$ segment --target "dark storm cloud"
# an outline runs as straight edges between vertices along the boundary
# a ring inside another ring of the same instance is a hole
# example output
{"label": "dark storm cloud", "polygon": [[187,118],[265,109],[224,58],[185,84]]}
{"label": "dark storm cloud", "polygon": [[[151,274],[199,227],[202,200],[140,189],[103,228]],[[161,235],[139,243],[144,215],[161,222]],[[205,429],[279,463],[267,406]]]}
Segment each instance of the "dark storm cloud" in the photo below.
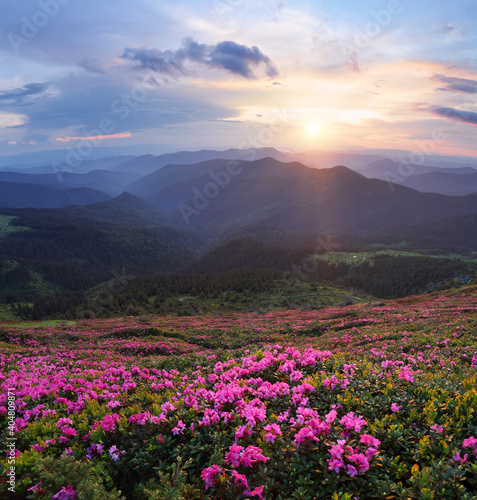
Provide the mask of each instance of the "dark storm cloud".
{"label": "dark storm cloud", "polygon": [[178,58],[175,53],[168,51],[162,51],[158,49],[134,48],[126,48],[121,57],[128,60],[138,63],[138,68],[143,69],[151,70],[155,72],[171,75],[178,73],[184,73],[186,72],[183,66],[183,61]]}
{"label": "dark storm cloud", "polygon": [[250,47],[231,41],[224,41],[214,45],[201,44],[191,38],[185,38],[183,42],[181,48],[175,51],[167,50],[140,48],[126,48],[121,58],[137,62],[139,68],[151,70],[160,73],[172,75],[177,74],[187,74],[188,72],[184,65],[186,61],[203,64],[211,68],[223,69],[249,79],[256,77],[252,69],[261,65],[265,67],[266,74],[271,77],[276,76],[278,73],[272,61],[257,46]]}
{"label": "dark storm cloud", "polygon": [[457,122],[469,123],[470,124],[477,125],[477,113],[475,112],[464,111],[453,108],[445,107],[429,107],[428,111],[435,115],[450,119],[451,120]]}
{"label": "dark storm cloud", "polygon": [[32,96],[38,95],[42,93],[47,90],[50,85],[49,83],[30,83],[20,88],[16,88],[0,91],[0,102],[9,102],[18,104],[23,103],[27,99]]}
{"label": "dark storm cloud", "polygon": [[433,78],[434,81],[437,81],[445,84],[445,87],[438,90],[453,91],[465,93],[477,93],[477,81],[469,79],[458,78],[454,77],[448,77],[441,75],[435,75]]}
{"label": "dark storm cloud", "polygon": [[250,48],[244,45],[240,45],[231,41],[225,41],[216,45],[211,54],[210,65],[220,68],[220,66],[232,72],[248,78],[253,78],[254,75],[250,67],[264,64],[266,68],[266,74],[271,77],[277,76],[278,73],[271,60],[256,47]]}

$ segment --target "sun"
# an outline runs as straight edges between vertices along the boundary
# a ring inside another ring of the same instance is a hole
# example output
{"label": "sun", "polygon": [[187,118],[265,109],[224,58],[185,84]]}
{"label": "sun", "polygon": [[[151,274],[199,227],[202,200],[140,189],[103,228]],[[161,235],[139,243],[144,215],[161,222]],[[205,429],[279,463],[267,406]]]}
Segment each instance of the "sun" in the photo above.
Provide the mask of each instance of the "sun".
{"label": "sun", "polygon": [[320,131],[320,127],[319,126],[314,124],[310,124],[307,128],[307,134],[313,137],[317,136],[318,135]]}

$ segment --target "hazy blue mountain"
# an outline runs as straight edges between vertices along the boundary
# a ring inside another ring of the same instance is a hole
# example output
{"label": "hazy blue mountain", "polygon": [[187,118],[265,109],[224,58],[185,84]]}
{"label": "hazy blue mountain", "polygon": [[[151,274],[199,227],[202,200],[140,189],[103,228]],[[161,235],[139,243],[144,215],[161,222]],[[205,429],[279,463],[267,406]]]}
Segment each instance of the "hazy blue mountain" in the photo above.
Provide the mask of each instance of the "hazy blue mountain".
{"label": "hazy blue mountain", "polygon": [[57,161],[49,163],[33,164],[11,164],[5,165],[0,168],[0,172],[15,172],[27,174],[57,174],[60,172],[66,172],[72,174],[84,174],[98,170],[110,170],[137,157],[135,156],[118,156],[95,159],[81,159],[72,158],[72,162],[68,164],[68,158],[64,153],[61,161]]}
{"label": "hazy blue mountain", "polygon": [[155,208],[145,200],[126,192],[124,192],[116,197],[107,201],[94,203],[86,206],[72,206],[64,207],[61,212],[66,215],[88,219],[114,223],[140,226],[161,225],[173,224],[169,217]]}
{"label": "hazy blue mountain", "polygon": [[[292,163],[284,163],[272,158],[263,158],[253,162],[254,169],[245,169],[241,168],[249,163],[243,160],[225,160],[221,159],[211,160],[189,165],[168,165],[144,177],[133,183],[127,188],[129,192],[153,201],[157,201],[155,194],[161,191],[161,196],[168,195],[162,191],[181,182],[184,187],[191,186],[205,176],[210,181],[225,182],[227,177],[231,179],[238,177],[243,178],[261,177],[278,174],[292,177],[300,174],[300,168],[294,169]],[[301,166],[297,162],[295,166]]]}
{"label": "hazy blue mountain", "polygon": [[150,155],[146,155],[135,158],[112,169],[115,170],[137,172],[143,175],[147,175],[168,165],[180,165],[195,164],[218,159],[227,160],[251,161],[268,157],[272,157],[282,161],[289,161],[293,159],[293,156],[285,152],[280,151],[274,148],[259,148],[246,150],[236,149],[230,149],[225,151],[205,150],[191,152],[187,151],[157,156]]}
{"label": "hazy blue mountain", "polygon": [[101,191],[111,196],[115,196],[121,193],[132,182],[141,177],[137,174],[128,172],[115,172],[104,170],[96,170],[85,174],[80,174],[65,172],[59,172],[55,174],[33,174],[14,172],[0,172],[0,182],[9,182],[26,184],[53,185],[62,186],[66,188],[83,187]]}
{"label": "hazy blue mountain", "polygon": [[423,175],[433,173],[447,173],[455,175],[468,174],[477,173],[477,170],[467,166],[463,167],[442,167],[423,165],[401,162],[391,159],[381,159],[367,165],[363,168],[359,169],[360,173],[370,178],[375,178],[407,185],[413,187],[410,183],[415,175]]}
{"label": "hazy blue mountain", "polygon": [[104,201],[108,199],[108,195],[100,191],[87,188],[69,188],[59,185],[48,185],[26,184],[10,182],[0,182],[0,207],[19,208],[34,207],[39,207],[56,208],[68,205],[85,205],[100,201]]}
{"label": "hazy blue mountain", "polygon": [[436,172],[438,171],[425,174],[410,176],[406,181],[406,185],[422,192],[431,192],[454,196],[463,196],[477,192],[477,170],[472,173],[460,173]]}
{"label": "hazy blue mountain", "polygon": [[378,154],[368,153],[350,153],[346,152],[308,151],[310,152],[298,153],[293,153],[293,158],[302,163],[310,167],[317,168],[331,168],[338,165],[345,165],[349,168],[358,171],[367,166],[372,162],[382,160],[382,156]]}
{"label": "hazy blue mountain", "polygon": [[144,154],[146,152],[157,154],[163,154],[165,151],[164,147],[153,144],[136,145],[128,146],[100,147],[94,147],[86,156],[79,154],[76,147],[81,145],[79,142],[62,149],[17,154],[0,156],[0,167],[16,165],[19,166],[40,166],[49,165],[56,162],[63,163],[68,159],[75,160],[79,159],[83,163],[110,158],[132,157]]}
{"label": "hazy blue mountain", "polygon": [[414,224],[437,220],[441,218],[477,212],[477,196],[457,197],[448,197],[436,194],[425,194],[406,187],[374,179],[369,179],[345,167],[337,167],[330,169],[311,169],[297,163],[282,164],[272,158],[241,164],[242,171],[213,197],[203,195],[212,178],[209,173],[169,185],[148,198],[153,205],[172,216],[178,225],[188,223],[199,230],[214,233],[254,224],[260,224],[300,231],[361,233],[398,224]]}

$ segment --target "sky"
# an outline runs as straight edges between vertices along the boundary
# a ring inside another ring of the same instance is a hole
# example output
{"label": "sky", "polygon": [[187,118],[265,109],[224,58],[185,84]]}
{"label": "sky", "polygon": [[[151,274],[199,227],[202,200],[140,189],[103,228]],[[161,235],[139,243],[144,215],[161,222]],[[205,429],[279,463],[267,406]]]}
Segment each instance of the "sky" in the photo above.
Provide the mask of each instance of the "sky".
{"label": "sky", "polygon": [[477,11],[474,0],[326,0],[177,0],[170,2],[147,0],[3,0],[0,21],[0,155],[61,149],[76,150],[83,156],[93,147],[155,145],[165,152],[211,148],[275,147],[288,150],[400,149],[477,157]]}

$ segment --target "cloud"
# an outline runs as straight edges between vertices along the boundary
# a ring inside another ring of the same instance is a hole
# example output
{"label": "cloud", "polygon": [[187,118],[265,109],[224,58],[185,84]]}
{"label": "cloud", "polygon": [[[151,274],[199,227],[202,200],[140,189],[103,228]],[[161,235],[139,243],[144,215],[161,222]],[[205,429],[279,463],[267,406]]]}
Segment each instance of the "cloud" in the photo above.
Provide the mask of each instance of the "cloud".
{"label": "cloud", "polygon": [[88,72],[98,74],[103,74],[104,70],[98,61],[93,59],[85,59],[79,63],[78,66],[84,69]]}
{"label": "cloud", "polygon": [[454,91],[464,93],[477,93],[477,81],[469,79],[458,78],[454,77],[448,77],[441,75],[434,75],[432,79],[445,84],[445,87],[438,90],[450,91]]}
{"label": "cloud", "polygon": [[10,101],[10,103],[22,103],[30,97],[41,94],[49,88],[50,84],[48,83],[30,83],[21,88],[15,88],[3,91],[0,91],[0,102]]}
{"label": "cloud", "polygon": [[155,72],[172,75],[176,73],[187,73],[183,65],[183,61],[177,58],[174,52],[168,51],[162,51],[158,49],[134,48],[126,48],[121,57],[138,63],[138,68],[143,69],[151,70]]}
{"label": "cloud", "polygon": [[464,111],[453,108],[445,107],[433,107],[427,108],[427,111],[435,115],[443,117],[455,122],[460,122],[472,124],[477,126],[477,113],[475,112]]}
{"label": "cloud", "polygon": [[186,61],[202,64],[211,68],[223,69],[249,79],[256,78],[253,69],[264,65],[266,74],[270,77],[278,76],[278,72],[272,61],[256,46],[250,47],[231,41],[224,41],[214,45],[201,44],[191,38],[185,38],[180,49],[175,51],[167,50],[140,48],[126,48],[121,58],[138,63],[138,68],[151,70],[160,73],[172,75],[189,73],[185,66]]}
{"label": "cloud", "polygon": [[0,129],[19,127],[25,124],[28,120],[26,116],[17,114],[0,112]]}
{"label": "cloud", "polygon": [[81,140],[86,141],[84,140],[93,141],[101,141],[111,139],[117,139],[128,138],[132,137],[131,132],[125,132],[121,133],[106,135],[101,135],[86,137],[60,137],[56,138],[56,141],[64,142],[68,142]]}
{"label": "cloud", "polygon": [[448,24],[443,25],[440,31],[442,33],[449,37],[458,39],[463,37],[470,32],[467,28],[465,23],[460,23],[456,24],[450,23],[446,23]]}

